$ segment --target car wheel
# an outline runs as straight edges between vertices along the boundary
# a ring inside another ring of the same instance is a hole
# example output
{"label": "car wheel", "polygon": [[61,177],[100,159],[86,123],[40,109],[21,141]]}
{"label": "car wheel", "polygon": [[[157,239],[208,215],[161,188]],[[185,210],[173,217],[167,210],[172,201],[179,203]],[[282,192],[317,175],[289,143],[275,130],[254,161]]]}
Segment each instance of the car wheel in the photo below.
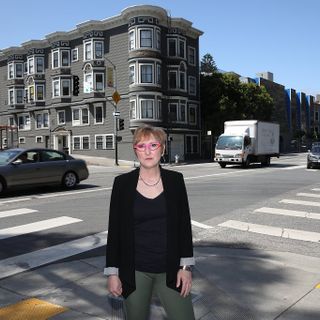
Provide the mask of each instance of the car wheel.
{"label": "car wheel", "polygon": [[66,188],[70,189],[75,187],[77,183],[77,177],[75,173],[73,172],[67,172],[64,176],[62,181],[62,185]]}
{"label": "car wheel", "polygon": [[3,194],[6,188],[6,185],[3,179],[1,177],[0,180],[0,195]]}
{"label": "car wheel", "polygon": [[226,163],[220,162],[219,163],[219,164],[221,168],[225,168],[226,167]]}

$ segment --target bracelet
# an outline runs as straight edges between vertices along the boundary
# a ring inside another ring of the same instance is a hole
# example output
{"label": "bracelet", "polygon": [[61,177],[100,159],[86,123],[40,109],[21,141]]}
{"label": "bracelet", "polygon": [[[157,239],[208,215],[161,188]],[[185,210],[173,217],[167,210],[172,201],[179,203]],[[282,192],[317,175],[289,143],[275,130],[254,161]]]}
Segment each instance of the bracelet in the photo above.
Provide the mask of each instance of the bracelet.
{"label": "bracelet", "polygon": [[188,265],[183,265],[185,266],[180,266],[180,269],[183,270],[187,271],[192,272],[192,266]]}

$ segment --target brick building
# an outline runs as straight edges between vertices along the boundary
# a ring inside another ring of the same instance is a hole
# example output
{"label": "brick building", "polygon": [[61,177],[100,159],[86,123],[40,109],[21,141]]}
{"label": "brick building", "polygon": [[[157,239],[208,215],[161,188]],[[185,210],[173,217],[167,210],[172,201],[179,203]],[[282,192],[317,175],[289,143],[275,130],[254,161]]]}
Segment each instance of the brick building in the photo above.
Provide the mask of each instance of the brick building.
{"label": "brick building", "polygon": [[[66,32],[55,32],[40,40],[33,40],[23,43],[18,47],[3,49],[0,53],[0,125],[18,127],[18,136],[15,141],[12,134],[2,136],[1,146],[6,147],[13,143],[23,147],[50,147],[76,154],[113,158],[117,147],[119,159],[133,160],[134,156],[131,147],[132,134],[135,128],[144,123],[163,127],[169,135],[166,158],[173,158],[177,154],[183,159],[199,158],[200,152],[199,57],[199,38],[203,33],[192,27],[192,23],[182,18],[171,18],[164,9],[156,6],[144,5],[126,8],[117,16],[99,21],[94,20],[81,23],[73,30]],[[123,120],[123,130],[119,131],[119,118]]]}

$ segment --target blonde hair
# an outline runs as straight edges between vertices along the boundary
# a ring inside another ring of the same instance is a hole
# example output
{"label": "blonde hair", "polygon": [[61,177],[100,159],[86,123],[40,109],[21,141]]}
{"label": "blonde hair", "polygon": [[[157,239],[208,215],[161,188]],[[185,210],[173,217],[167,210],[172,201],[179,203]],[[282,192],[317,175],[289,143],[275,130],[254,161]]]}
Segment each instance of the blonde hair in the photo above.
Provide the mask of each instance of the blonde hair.
{"label": "blonde hair", "polygon": [[152,134],[156,139],[156,140],[160,142],[163,148],[165,145],[167,136],[165,132],[162,128],[150,126],[151,125],[142,125],[135,130],[133,137],[133,145],[137,144],[141,139],[150,137]]}

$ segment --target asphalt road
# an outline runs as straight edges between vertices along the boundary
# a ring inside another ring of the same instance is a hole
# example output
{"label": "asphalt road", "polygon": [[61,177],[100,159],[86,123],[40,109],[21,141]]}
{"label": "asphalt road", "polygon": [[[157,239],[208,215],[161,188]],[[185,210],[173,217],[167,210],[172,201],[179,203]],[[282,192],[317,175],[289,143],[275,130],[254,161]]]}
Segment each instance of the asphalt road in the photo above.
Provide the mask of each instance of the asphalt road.
{"label": "asphalt road", "polygon": [[[319,170],[306,170],[306,154],[296,154],[282,157],[273,161],[270,167],[262,167],[253,164],[249,170],[230,165],[223,169],[215,163],[207,163],[169,167],[184,173],[189,197],[193,226],[194,239],[197,246],[213,245],[223,247],[259,248],[298,253],[311,256],[320,257],[320,246],[316,240],[320,227],[320,213],[319,199],[315,196],[320,195]],[[94,237],[107,230],[110,193],[114,176],[133,169],[129,167],[113,167],[89,166],[90,178],[82,183],[76,190],[66,191],[54,188],[34,189],[12,193],[0,199],[0,265],[6,261],[16,265],[15,257],[20,257],[19,263],[23,264],[24,259],[33,261],[36,268],[37,258],[27,256],[32,253],[36,255],[47,248],[58,248],[47,253],[52,256],[47,263],[55,262],[64,258],[68,258],[68,254],[62,257],[57,253],[59,248],[87,237]],[[288,240],[284,234],[280,235],[276,233],[279,229],[300,230],[301,235]],[[84,245],[83,254],[91,256],[104,249],[100,246],[94,250],[89,246]],[[292,216],[294,211],[314,213],[313,218]],[[261,208],[268,208],[271,213],[261,212]],[[305,231],[312,241],[304,240]],[[70,260],[77,254],[70,250]],[[276,213],[277,209],[284,212]],[[299,203],[289,203],[293,200]],[[300,201],[310,201],[307,204]],[[245,229],[239,231],[239,226]],[[275,233],[270,236],[270,230]]]}

